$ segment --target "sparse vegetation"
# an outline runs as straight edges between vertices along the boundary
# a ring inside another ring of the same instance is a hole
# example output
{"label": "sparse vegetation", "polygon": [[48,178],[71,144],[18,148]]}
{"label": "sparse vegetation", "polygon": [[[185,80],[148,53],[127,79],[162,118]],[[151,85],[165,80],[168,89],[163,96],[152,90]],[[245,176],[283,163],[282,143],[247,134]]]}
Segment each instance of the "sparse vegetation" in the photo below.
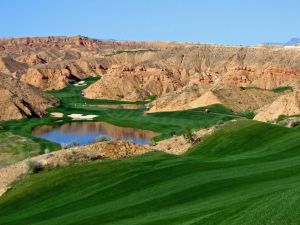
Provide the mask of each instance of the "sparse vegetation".
{"label": "sparse vegetation", "polygon": [[64,149],[70,148],[73,147],[79,146],[79,143],[78,142],[74,140],[75,141],[70,142],[72,143],[66,144],[61,144],[61,148]]}
{"label": "sparse vegetation", "polygon": [[279,115],[277,119],[276,120],[277,123],[285,119],[286,118],[288,117],[285,115]]}
{"label": "sparse vegetation", "polygon": [[43,170],[44,168],[43,164],[40,162],[35,160],[29,159],[31,160],[27,160],[26,162],[28,169],[29,173],[37,173]]}
{"label": "sparse vegetation", "polygon": [[98,142],[107,142],[111,140],[109,137],[101,136],[99,137],[97,137],[95,141]]}
{"label": "sparse vegetation", "polygon": [[195,134],[193,130],[189,128],[185,128],[185,133],[183,135],[187,142],[191,143],[195,143],[193,142],[197,139],[196,138]]}
{"label": "sparse vegetation", "polygon": [[255,116],[255,112],[253,111],[247,111],[245,112],[241,112],[237,114],[248,119],[253,119]]}
{"label": "sparse vegetation", "polygon": [[148,101],[154,101],[156,98],[156,96],[154,95],[149,95],[147,98]]}
{"label": "sparse vegetation", "polygon": [[105,55],[107,56],[111,56],[125,53],[132,54],[139,53],[150,52],[154,52],[159,50],[151,49],[134,49],[130,50],[118,50],[113,52],[113,53]]}
{"label": "sparse vegetation", "polygon": [[156,146],[157,144],[157,142],[151,139],[150,144],[148,145],[152,146]]}
{"label": "sparse vegetation", "polygon": [[279,93],[287,91],[293,91],[293,88],[290,86],[287,86],[283,87],[273,88],[272,91],[276,93]]}

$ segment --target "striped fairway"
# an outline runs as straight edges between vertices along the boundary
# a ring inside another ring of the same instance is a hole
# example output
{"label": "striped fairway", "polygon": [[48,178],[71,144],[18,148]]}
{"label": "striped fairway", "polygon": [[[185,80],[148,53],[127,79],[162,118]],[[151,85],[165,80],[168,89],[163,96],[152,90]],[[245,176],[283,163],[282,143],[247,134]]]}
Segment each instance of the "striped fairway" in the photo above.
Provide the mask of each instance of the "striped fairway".
{"label": "striped fairway", "polygon": [[81,165],[75,165],[50,171],[45,171],[27,178],[17,183],[14,188],[0,199],[0,224],[40,224],[44,225],[69,224],[109,224],[113,225],[178,224],[227,224],[246,225],[277,224],[300,224],[300,210],[299,206],[300,194],[300,131],[247,120],[236,122],[230,122],[200,143],[184,155],[180,156],[172,156],[159,152],[155,152],[134,158],[111,161],[97,162]]}

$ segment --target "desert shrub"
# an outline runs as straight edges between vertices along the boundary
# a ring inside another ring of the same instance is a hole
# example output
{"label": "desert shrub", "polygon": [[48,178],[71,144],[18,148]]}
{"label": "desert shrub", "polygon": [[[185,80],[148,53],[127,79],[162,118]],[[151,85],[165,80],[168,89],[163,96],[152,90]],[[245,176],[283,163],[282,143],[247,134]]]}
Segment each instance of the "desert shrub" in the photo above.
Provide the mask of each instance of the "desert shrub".
{"label": "desert shrub", "polygon": [[218,120],[215,125],[215,127],[219,127],[224,124],[224,121],[222,120]]}
{"label": "desert shrub", "polygon": [[44,151],[44,154],[49,154],[50,152],[50,151],[47,147]]}
{"label": "desert shrub", "polygon": [[287,117],[284,115],[279,115],[276,120],[276,122],[279,122],[285,119]]}
{"label": "desert shrub", "polygon": [[68,144],[63,143],[62,145],[61,143],[61,148],[63,149],[67,149],[68,148]]}
{"label": "desert shrub", "polygon": [[184,135],[183,135],[186,141],[190,143],[193,143],[195,141],[196,137],[196,136],[193,131],[189,128],[186,128],[185,131]]}
{"label": "desert shrub", "polygon": [[76,141],[72,141],[71,143],[67,144],[65,143],[61,144],[61,148],[64,149],[70,148],[73,147],[79,146],[79,143]]}
{"label": "desert shrub", "polygon": [[152,146],[156,146],[157,144],[155,140],[151,139],[150,144],[148,145]]}
{"label": "desert shrub", "polygon": [[149,95],[147,98],[147,100],[152,101],[153,101],[157,98],[156,97],[155,95]]}
{"label": "desert shrub", "polygon": [[171,131],[170,134],[172,136],[176,136],[176,132],[175,131]]}
{"label": "desert shrub", "polygon": [[69,145],[69,147],[72,147],[79,146],[79,143],[77,141],[73,140]]}
{"label": "desert shrub", "polygon": [[292,127],[296,127],[300,125],[300,120],[293,120],[292,122],[291,120],[290,127],[294,128]]}
{"label": "desert shrub", "polygon": [[290,86],[284,86],[286,87],[281,87],[273,88],[272,91],[276,93],[280,93],[286,91],[293,91],[293,88]]}
{"label": "desert shrub", "polygon": [[111,138],[107,137],[103,136],[105,137],[101,136],[99,137],[97,137],[95,141],[98,142],[107,142],[111,140],[109,139]]}
{"label": "desert shrub", "polygon": [[236,114],[244,117],[248,119],[253,119],[255,116],[255,112],[251,111],[247,111],[239,113]]}
{"label": "desert shrub", "polygon": [[28,169],[28,171],[31,173],[36,173],[41,171],[45,168],[44,167],[42,163],[35,160],[29,160],[26,162]]}

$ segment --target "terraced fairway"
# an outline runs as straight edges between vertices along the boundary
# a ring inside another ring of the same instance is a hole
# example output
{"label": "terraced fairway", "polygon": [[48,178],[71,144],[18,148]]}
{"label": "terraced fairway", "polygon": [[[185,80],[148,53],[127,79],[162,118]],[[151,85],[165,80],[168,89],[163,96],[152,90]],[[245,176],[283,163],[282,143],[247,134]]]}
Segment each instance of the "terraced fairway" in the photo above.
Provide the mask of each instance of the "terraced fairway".
{"label": "terraced fairway", "polygon": [[300,224],[300,210],[299,206],[300,194],[300,131],[247,120],[227,123],[224,127],[208,137],[183,156],[172,156],[158,152],[151,153],[140,157],[112,161],[96,162],[83,165],[76,165],[51,171],[45,171],[27,178],[15,185],[13,189],[3,196],[0,200],[0,225],[17,224],[109,224],[113,225],[172,224],[247,224],[251,225],[272,224]]}

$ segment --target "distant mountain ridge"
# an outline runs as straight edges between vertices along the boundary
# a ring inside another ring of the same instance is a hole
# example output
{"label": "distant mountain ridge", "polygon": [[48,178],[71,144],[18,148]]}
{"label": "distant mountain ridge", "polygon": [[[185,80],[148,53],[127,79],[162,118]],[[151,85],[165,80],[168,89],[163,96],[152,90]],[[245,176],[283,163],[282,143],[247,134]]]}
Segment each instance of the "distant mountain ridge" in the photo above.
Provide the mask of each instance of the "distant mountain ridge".
{"label": "distant mountain ridge", "polygon": [[279,43],[267,42],[263,44],[272,45],[276,45],[289,46],[300,45],[300,38],[293,38],[288,41],[289,42],[283,43]]}

